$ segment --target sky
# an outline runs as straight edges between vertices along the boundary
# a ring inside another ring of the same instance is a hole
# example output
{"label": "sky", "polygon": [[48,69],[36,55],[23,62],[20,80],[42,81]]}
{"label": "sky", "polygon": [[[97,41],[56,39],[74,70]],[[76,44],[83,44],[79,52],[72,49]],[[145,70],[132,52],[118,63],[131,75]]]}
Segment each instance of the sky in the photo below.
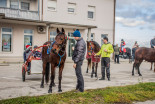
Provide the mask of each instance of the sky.
{"label": "sky", "polygon": [[149,47],[150,47],[150,41],[155,35],[155,0],[116,0],[116,19],[115,17],[116,23],[116,28],[115,32],[116,36],[116,44],[120,44],[121,39],[124,39],[126,43],[126,47],[130,47],[131,48],[134,44],[135,41],[138,41],[138,43],[142,48],[142,46]]}

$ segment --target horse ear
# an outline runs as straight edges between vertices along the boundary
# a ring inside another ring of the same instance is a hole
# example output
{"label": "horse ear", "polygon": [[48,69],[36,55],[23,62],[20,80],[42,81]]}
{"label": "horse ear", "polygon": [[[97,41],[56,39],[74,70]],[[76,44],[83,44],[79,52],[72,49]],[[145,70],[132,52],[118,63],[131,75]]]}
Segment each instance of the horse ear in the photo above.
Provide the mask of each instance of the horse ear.
{"label": "horse ear", "polygon": [[62,29],[62,33],[66,34],[65,33],[65,31],[63,27]]}
{"label": "horse ear", "polygon": [[57,27],[57,33],[60,33],[59,29]]}

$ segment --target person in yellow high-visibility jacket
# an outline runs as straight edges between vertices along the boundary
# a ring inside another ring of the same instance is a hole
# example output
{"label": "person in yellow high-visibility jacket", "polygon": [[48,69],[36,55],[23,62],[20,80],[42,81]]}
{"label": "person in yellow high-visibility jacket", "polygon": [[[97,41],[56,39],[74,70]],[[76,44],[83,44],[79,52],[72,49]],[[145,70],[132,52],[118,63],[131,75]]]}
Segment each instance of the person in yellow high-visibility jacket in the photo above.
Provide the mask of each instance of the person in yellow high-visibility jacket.
{"label": "person in yellow high-visibility jacket", "polygon": [[111,53],[113,53],[114,52],[113,47],[108,41],[108,38],[106,37],[104,37],[103,41],[104,43],[101,48],[101,50],[95,55],[101,55],[102,59],[101,57],[101,72],[102,76],[101,79],[98,80],[105,80],[105,68],[106,70],[106,74],[109,82],[110,80],[110,59]]}

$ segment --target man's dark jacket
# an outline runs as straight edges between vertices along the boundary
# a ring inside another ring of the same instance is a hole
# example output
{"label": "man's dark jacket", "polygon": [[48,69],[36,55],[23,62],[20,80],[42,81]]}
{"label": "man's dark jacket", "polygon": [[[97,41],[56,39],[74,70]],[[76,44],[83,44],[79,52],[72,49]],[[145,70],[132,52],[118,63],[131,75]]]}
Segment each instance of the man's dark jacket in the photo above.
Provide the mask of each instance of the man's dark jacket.
{"label": "man's dark jacket", "polygon": [[152,39],[150,43],[151,44],[151,48],[154,48],[155,44],[155,39]]}
{"label": "man's dark jacket", "polygon": [[82,39],[84,38],[79,38],[79,40],[77,40],[77,42],[75,46],[74,53],[73,51],[72,59],[74,62],[75,63],[80,62],[78,61],[83,61],[85,56],[86,50],[86,44],[84,40]]}

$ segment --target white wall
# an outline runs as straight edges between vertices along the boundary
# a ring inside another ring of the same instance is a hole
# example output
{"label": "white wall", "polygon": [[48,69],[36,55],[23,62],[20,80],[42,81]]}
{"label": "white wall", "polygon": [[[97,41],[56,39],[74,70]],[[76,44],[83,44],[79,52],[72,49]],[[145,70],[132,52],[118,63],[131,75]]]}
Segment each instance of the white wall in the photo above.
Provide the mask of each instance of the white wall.
{"label": "white wall", "polygon": [[[0,49],[0,57],[10,57],[8,56],[15,57],[21,57],[23,56],[24,48],[24,29],[32,29],[34,31],[33,38],[33,45],[37,45],[39,46],[43,45],[44,42],[46,42],[46,34],[38,34],[37,30],[37,26],[24,25],[14,24],[0,23],[0,42],[1,40],[2,42],[1,35],[2,35],[1,28],[4,27],[12,28],[12,52],[2,52]],[[0,47],[2,46],[1,41],[0,43]]]}
{"label": "white wall", "polygon": [[[100,45],[101,41],[100,43],[101,34],[108,34],[109,40],[112,44],[113,40],[113,30],[114,12],[114,0],[62,0],[57,0],[57,10],[55,11],[51,11],[47,9],[47,1],[49,0],[44,0],[44,13],[43,20],[46,21],[56,22],[67,23],[76,24],[89,25],[93,25],[98,27],[98,28],[90,30],[92,31],[90,32],[95,33],[95,39]],[[95,6],[96,8],[95,16],[95,20],[91,20],[87,18],[88,5]],[[75,3],[76,3],[76,12],[77,13],[73,14],[68,13],[68,2]],[[86,32],[87,34],[87,29]],[[85,35],[87,35],[86,33]]]}

